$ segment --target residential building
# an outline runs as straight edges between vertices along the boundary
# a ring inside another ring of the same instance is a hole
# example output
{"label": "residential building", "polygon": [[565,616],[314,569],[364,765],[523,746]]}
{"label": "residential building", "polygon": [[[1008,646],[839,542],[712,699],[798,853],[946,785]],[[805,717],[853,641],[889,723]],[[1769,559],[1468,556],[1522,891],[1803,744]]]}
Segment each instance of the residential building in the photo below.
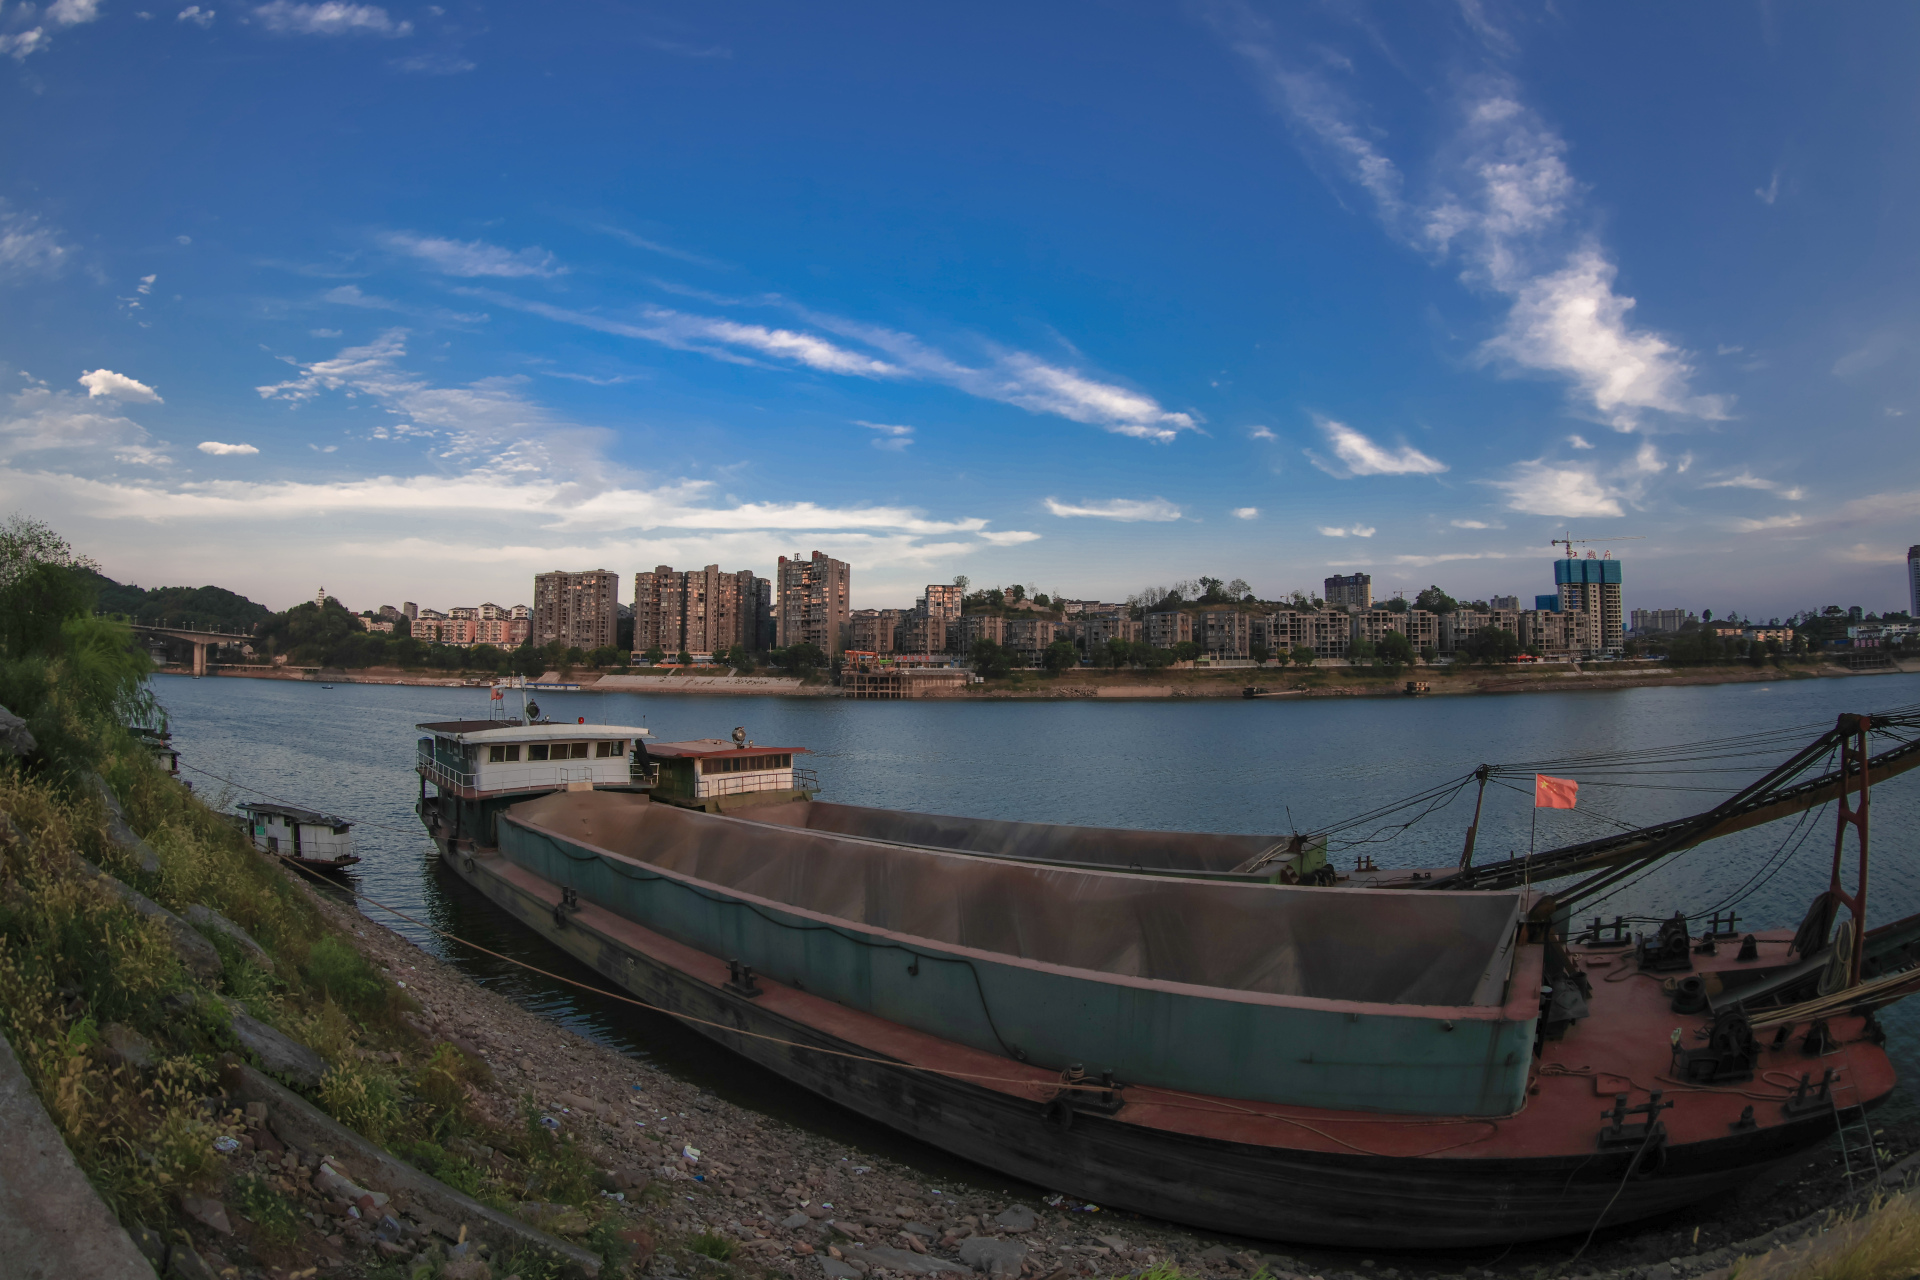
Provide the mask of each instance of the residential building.
{"label": "residential building", "polygon": [[1370,574],[1357,574],[1331,576],[1324,580],[1324,596],[1326,603],[1337,608],[1354,609],[1366,609],[1372,606],[1371,581]]}
{"label": "residential building", "polygon": [[1249,657],[1252,634],[1252,616],[1238,609],[1207,609],[1200,612],[1194,638],[1209,657],[1227,659],[1245,659]]}
{"label": "residential building", "polygon": [[397,625],[394,620],[382,617],[376,617],[364,620],[365,629],[370,632],[392,633]]}
{"label": "residential building", "polygon": [[1910,594],[1910,616],[1920,619],[1920,545],[1910,546],[1907,556],[1907,570]]}
{"label": "residential building", "polygon": [[618,633],[617,618],[618,574],[603,569],[577,572],[553,571],[536,575],[532,616],[532,640],[538,646],[557,642],[568,648],[592,649],[613,646]]}
{"label": "residential building", "polygon": [[983,639],[990,640],[997,644],[1006,644],[1006,618],[996,614],[974,613],[964,615],[960,621],[961,653],[970,653],[975,643]]}
{"label": "residential building", "polygon": [[1060,636],[1061,624],[1050,618],[1034,617],[1009,619],[1005,623],[1005,646],[1020,655],[1029,666],[1037,666],[1046,649]]}
{"label": "residential building", "polygon": [[377,617],[391,622],[396,621],[403,616],[400,610],[391,605],[381,605],[377,612]]}
{"label": "residential building", "polygon": [[757,651],[763,631],[760,609],[767,594],[760,589],[765,582],[750,571],[723,572],[716,564],[698,570],[678,571],[661,564],[652,571],[635,574],[633,650],[643,653],[655,648],[670,656],[684,652],[707,661],[723,656],[736,646]]}
{"label": "residential building", "polygon": [[815,550],[808,559],[779,557],[776,574],[779,613],[776,645],[783,648],[802,643],[814,644],[831,658],[846,649],[850,631],[850,566]]}
{"label": "residential building", "polygon": [[426,643],[463,643],[449,635],[450,620],[448,614],[432,609],[417,609],[412,622],[412,634],[414,638]]}
{"label": "residential building", "polygon": [[[1742,636],[1744,632],[1744,623],[1723,620],[1704,624],[1704,629],[1716,638],[1723,639]],[[1850,634],[1855,629],[1849,628]]]}
{"label": "residential building", "polygon": [[1589,552],[1586,559],[1567,558],[1555,560],[1555,581],[1560,597],[1560,612],[1580,610],[1593,615],[1595,633],[1593,648],[1597,653],[1618,653],[1624,645],[1624,616],[1622,610],[1622,562]]}
{"label": "residential building", "polygon": [[1577,660],[1588,653],[1591,618],[1584,613],[1534,609],[1522,612],[1517,617],[1517,637],[1523,650],[1554,660],[1565,661]]}
{"label": "residential building", "polygon": [[[1641,635],[1658,632],[1676,632],[1689,623],[1698,623],[1699,619],[1690,611],[1677,609],[1634,609],[1630,615],[1630,629],[1634,634]],[[1558,597],[1552,597],[1557,605]]]}
{"label": "residential building", "polygon": [[1560,596],[1556,593],[1553,594],[1539,594],[1534,597],[1534,608],[1541,611],[1556,612],[1560,609]]}
{"label": "residential building", "polygon": [[475,643],[491,644],[500,647],[518,647],[530,639],[532,608],[526,605],[506,607],[489,602],[478,607],[474,629]]}
{"label": "residential building", "polygon": [[962,614],[962,589],[956,584],[928,584],[925,595],[917,602],[916,609],[928,619],[926,630],[928,647],[925,652],[949,652],[953,642],[958,639],[955,629]]}
{"label": "residential building", "polygon": [[1517,641],[1520,637],[1519,613],[1511,610],[1493,610],[1483,611],[1460,609],[1441,616],[1438,629],[1439,637],[1438,652],[1443,655],[1456,655],[1463,651],[1466,640],[1476,632],[1490,626],[1513,632]]}
{"label": "residential building", "polygon": [[1130,616],[1130,612],[1124,608],[1114,607],[1091,611],[1082,610],[1071,625],[1073,637],[1088,654],[1116,639],[1135,643],[1141,638],[1142,624]]}
{"label": "residential building", "polygon": [[1784,646],[1792,643],[1794,633],[1793,628],[1785,626],[1750,626],[1743,629],[1743,636],[1750,641],[1763,643],[1770,640],[1775,641]]}
{"label": "residential building", "polygon": [[1492,609],[1518,612],[1522,609],[1517,596],[1496,596],[1490,598],[1489,603]]}
{"label": "residential building", "polygon": [[965,667],[910,666],[884,661],[877,655],[862,654],[855,660],[855,650],[850,649],[845,652],[848,662],[841,672],[840,682],[843,696],[858,699],[916,699],[959,696],[964,694],[971,677]]}
{"label": "residential building", "polygon": [[1324,609],[1300,613],[1302,644],[1312,649],[1318,658],[1333,660],[1345,660],[1350,654],[1353,630],[1350,613],[1343,609]]}
{"label": "residential building", "polygon": [[1355,612],[1351,615],[1353,640],[1378,644],[1387,631],[1398,632],[1406,637],[1417,655],[1424,650],[1438,651],[1440,615],[1424,610],[1397,611],[1374,608]]}
{"label": "residential building", "polygon": [[404,616],[411,621],[417,618],[419,613],[419,606],[414,602],[403,602],[400,612]]}
{"label": "residential building", "polygon": [[1169,649],[1180,643],[1194,641],[1192,614],[1178,610],[1165,610],[1147,613],[1144,620],[1144,636],[1147,643],[1154,648]]}
{"label": "residential building", "polygon": [[900,651],[899,640],[903,611],[895,609],[854,611],[850,616],[850,649],[881,655],[889,655]]}

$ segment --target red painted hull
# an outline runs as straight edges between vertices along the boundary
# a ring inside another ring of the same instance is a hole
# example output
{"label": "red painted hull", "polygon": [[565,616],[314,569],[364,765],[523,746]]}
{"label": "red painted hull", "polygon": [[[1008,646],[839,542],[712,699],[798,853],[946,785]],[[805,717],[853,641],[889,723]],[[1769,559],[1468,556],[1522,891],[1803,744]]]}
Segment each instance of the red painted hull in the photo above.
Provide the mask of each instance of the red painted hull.
{"label": "red painted hull", "polygon": [[[1834,1068],[1847,1090],[1840,1102],[1882,1102],[1895,1083],[1891,1065],[1856,1017],[1831,1020],[1837,1050],[1817,1058],[1803,1055],[1797,1042],[1763,1050],[1755,1081],[1718,1087],[1689,1086],[1669,1078],[1669,1032],[1678,1025],[1690,1045],[1704,1018],[1673,1014],[1661,985],[1609,951],[1575,949],[1593,968],[1594,1014],[1544,1049],[1525,1108],[1499,1118],[1398,1117],[1379,1113],[1333,1112],[1130,1087],[1120,1112],[1101,1116],[1054,1106],[1060,1081],[1052,1073],[926,1035],[769,981],[756,999],[729,990],[727,964],[590,904],[556,915],[561,889],[489,850],[440,843],[446,865],[500,906],[646,1003],[688,1018],[695,1029],[796,1084],[922,1141],[1051,1191],[1221,1232],[1299,1243],[1378,1248],[1468,1247],[1566,1235],[1661,1214],[1730,1190],[1830,1137],[1835,1123],[1828,1111],[1790,1120],[1782,1108],[1793,1080]],[[1657,1087],[1678,1104],[1661,1115],[1668,1136],[1655,1168],[1630,1172],[1640,1152],[1600,1150],[1601,1114],[1621,1091],[1638,1105]],[[1726,954],[1701,963],[1733,967]]]}

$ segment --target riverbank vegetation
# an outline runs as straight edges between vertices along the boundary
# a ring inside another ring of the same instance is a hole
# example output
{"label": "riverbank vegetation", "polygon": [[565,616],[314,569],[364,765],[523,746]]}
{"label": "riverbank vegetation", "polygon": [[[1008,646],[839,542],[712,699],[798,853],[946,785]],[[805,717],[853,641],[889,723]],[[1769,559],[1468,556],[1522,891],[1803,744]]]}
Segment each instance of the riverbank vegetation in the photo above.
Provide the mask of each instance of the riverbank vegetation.
{"label": "riverbank vegetation", "polygon": [[[147,686],[148,660],[124,623],[97,616],[93,567],[47,527],[17,520],[0,529],[0,704],[19,716],[0,745],[0,1032],[82,1170],[129,1230],[153,1229],[164,1244],[193,1245],[218,1275],[230,1264],[337,1265],[343,1256],[364,1257],[356,1272],[434,1261],[431,1243],[366,1218],[312,1179],[323,1152],[294,1160],[272,1133],[221,1099],[220,1066],[235,1057],[280,1078],[349,1127],[494,1207],[512,1210],[531,1200],[573,1208],[581,1236],[604,1244],[608,1261],[623,1261],[627,1247],[600,1229],[612,1206],[600,1197],[596,1171],[572,1136],[529,1116],[480,1105],[487,1064],[446,1039],[422,1035],[404,985],[375,967],[305,886],[255,850],[244,829],[166,773],[143,732],[159,714]],[[554,1273],[549,1260],[514,1259],[523,1277]],[[483,1164],[460,1152],[499,1153]]]}

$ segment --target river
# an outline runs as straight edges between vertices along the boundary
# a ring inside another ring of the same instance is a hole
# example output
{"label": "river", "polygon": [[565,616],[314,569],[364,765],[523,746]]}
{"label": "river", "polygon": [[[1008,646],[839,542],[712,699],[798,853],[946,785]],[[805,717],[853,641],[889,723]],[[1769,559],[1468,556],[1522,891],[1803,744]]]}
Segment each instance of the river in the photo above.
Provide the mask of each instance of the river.
{"label": "river", "polygon": [[[552,719],[646,726],[657,741],[726,736],[739,724],[761,745],[808,748],[827,800],[913,810],[1107,826],[1274,833],[1321,827],[1446,782],[1477,766],[1604,751],[1637,751],[1798,728],[1734,773],[1656,771],[1583,784],[1576,809],[1534,812],[1530,794],[1489,786],[1477,858],[1560,845],[1707,808],[1849,711],[1881,711],[1920,702],[1920,674],[1753,684],[1417,699],[963,702],[537,693]],[[359,891],[441,929],[584,982],[602,981],[439,868],[412,809],[420,788],[412,767],[418,722],[487,716],[487,690],[158,676],[154,681],[188,780],[212,803],[269,798],[335,813],[355,823]],[[363,910],[473,978],[589,1037],[645,1058],[738,1103],[933,1169],[953,1170],[954,1161],[821,1102],[724,1052],[673,1022],[541,977],[363,905]],[[1663,916],[1733,900],[1742,930],[1796,925],[1829,873],[1833,826],[1830,808],[1805,823],[1777,822],[1674,857],[1604,905],[1606,914]],[[1876,923],[1920,912],[1920,861],[1914,849],[1920,770],[1874,791],[1870,917]],[[1382,866],[1446,866],[1456,862],[1473,803],[1471,787],[1403,832],[1379,828],[1379,842],[1341,852],[1342,868],[1366,851]],[[1920,1091],[1920,1002],[1908,1002],[1884,1017],[1903,1084],[1887,1116],[1909,1118]]]}

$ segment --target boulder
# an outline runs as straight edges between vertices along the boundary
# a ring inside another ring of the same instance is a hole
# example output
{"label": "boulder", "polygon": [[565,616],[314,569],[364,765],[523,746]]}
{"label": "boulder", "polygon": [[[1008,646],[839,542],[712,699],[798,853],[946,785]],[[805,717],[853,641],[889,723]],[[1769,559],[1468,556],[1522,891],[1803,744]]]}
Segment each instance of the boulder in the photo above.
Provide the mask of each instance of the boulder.
{"label": "boulder", "polygon": [[1010,1207],[992,1219],[993,1225],[1010,1232],[1023,1232],[1031,1230],[1037,1225],[1037,1218],[1033,1210],[1025,1205],[1017,1204]]}
{"label": "boulder", "polygon": [[237,1040],[258,1058],[264,1070],[302,1087],[317,1087],[328,1071],[326,1063],[316,1052],[248,1014],[237,1002],[229,999],[225,1001],[230,1012],[232,1029]]}
{"label": "boulder", "polygon": [[134,1030],[118,1022],[109,1022],[101,1029],[102,1043],[110,1062],[140,1070],[145,1070],[154,1064],[154,1055],[151,1043]]}
{"label": "boulder", "polygon": [[184,914],[188,921],[202,929],[217,932],[238,944],[256,966],[270,974],[274,973],[274,962],[265,949],[242,928],[216,911],[197,903],[189,906]]}
{"label": "boulder", "polygon": [[233,1230],[223,1204],[218,1200],[192,1196],[182,1196],[179,1201],[181,1211],[188,1217],[224,1235],[231,1235]]}
{"label": "boulder", "polygon": [[96,771],[86,774],[86,784],[103,801],[107,814],[107,836],[113,844],[131,853],[137,859],[142,874],[159,875],[160,867],[156,852],[131,829],[124,808],[107,782]]}
{"label": "boulder", "polygon": [[29,755],[37,750],[37,742],[29,731],[25,720],[0,705],[0,757]]}
{"label": "boulder", "polygon": [[961,1243],[959,1250],[960,1259],[975,1270],[985,1272],[994,1277],[1019,1277],[1028,1252],[1027,1246],[1021,1242],[983,1237],[973,1237]]}

